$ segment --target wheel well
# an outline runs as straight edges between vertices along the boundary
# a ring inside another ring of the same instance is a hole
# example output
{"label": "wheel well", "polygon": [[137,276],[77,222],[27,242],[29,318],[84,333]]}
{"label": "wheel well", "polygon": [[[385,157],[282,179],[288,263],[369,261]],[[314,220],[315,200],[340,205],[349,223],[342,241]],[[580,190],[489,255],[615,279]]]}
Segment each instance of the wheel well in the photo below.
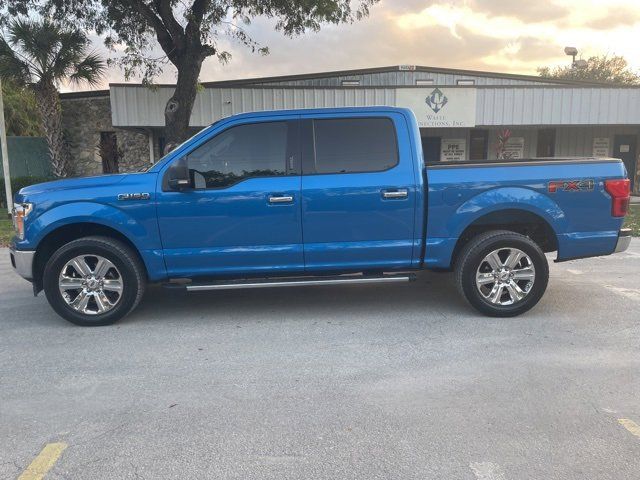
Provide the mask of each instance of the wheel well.
{"label": "wheel well", "polygon": [[552,252],[558,249],[557,237],[551,225],[544,219],[538,215],[525,210],[510,209],[493,212],[477,219],[464,230],[457,241],[452,257],[452,265],[455,260],[458,253],[469,240],[479,234],[491,230],[507,230],[522,234],[530,238],[541,248],[543,252]]}
{"label": "wheel well", "polygon": [[121,233],[113,228],[98,224],[87,222],[83,222],[60,227],[46,235],[39,243],[35,255],[33,269],[33,276],[34,290],[38,291],[42,290],[42,278],[45,266],[47,261],[55,251],[64,245],[74,240],[89,236],[102,236],[116,239],[129,246],[134,253],[138,256],[142,265],[145,265],[143,260],[140,256],[139,251],[129,239]]}

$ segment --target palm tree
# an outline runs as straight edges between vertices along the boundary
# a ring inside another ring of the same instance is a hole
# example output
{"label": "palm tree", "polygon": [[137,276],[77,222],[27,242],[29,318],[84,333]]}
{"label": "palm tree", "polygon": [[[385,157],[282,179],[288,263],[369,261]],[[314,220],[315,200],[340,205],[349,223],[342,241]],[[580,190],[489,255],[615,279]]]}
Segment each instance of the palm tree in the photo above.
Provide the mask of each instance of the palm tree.
{"label": "palm tree", "polygon": [[89,51],[91,43],[87,36],[80,30],[65,27],[55,22],[45,20],[14,20],[9,24],[6,37],[0,37],[0,77],[4,80],[11,80],[20,85],[27,86],[33,90],[41,113],[43,128],[47,139],[53,174],[60,178],[67,173],[69,155],[62,127],[61,108],[58,89],[61,84],[67,83],[76,84],[85,83],[96,87],[105,72],[106,64],[97,54]]}

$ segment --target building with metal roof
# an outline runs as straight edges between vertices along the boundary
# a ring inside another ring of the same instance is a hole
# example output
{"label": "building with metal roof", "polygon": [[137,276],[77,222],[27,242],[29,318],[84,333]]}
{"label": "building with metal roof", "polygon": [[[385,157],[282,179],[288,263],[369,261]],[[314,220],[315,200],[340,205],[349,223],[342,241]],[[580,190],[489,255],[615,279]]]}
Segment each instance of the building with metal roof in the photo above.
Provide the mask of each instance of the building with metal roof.
{"label": "building with metal roof", "polygon": [[[408,65],[202,83],[191,117],[191,127],[198,129],[226,116],[242,112],[279,109],[385,105],[409,107],[414,111],[420,126],[426,161],[496,158],[498,136],[509,137],[501,154],[517,158],[565,156],[611,156],[623,159],[635,188],[638,192],[638,136],[640,132],[640,87],[478,71]],[[137,84],[114,83],[105,91],[62,94],[65,122],[78,164],[78,173],[95,173],[100,171],[100,160],[90,142],[98,143],[106,135],[113,135],[123,152],[122,169],[137,168],[158,158],[164,147],[164,108],[173,91],[174,85],[156,85],[152,88]]]}

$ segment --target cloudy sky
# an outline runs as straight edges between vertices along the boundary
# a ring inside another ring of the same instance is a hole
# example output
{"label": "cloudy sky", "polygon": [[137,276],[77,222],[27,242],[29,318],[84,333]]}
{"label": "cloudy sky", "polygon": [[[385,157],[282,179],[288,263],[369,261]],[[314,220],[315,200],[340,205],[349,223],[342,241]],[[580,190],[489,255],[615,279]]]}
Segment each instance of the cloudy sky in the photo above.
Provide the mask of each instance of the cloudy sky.
{"label": "cloudy sky", "polygon": [[[250,53],[245,47],[222,39],[220,44],[234,56],[228,64],[222,65],[210,58],[203,66],[201,81],[208,81],[403,64],[409,64],[532,74],[542,65],[566,64],[569,59],[563,53],[564,45],[576,46],[584,57],[599,54],[618,54],[626,57],[634,69],[640,70],[640,50],[635,43],[640,39],[640,2],[636,0],[382,0],[371,9],[371,16],[353,25],[325,26],[321,32],[290,39],[273,30],[273,22],[257,19],[247,28],[248,33],[262,45],[268,46],[271,52],[267,57]],[[123,74],[116,68],[111,68],[106,81],[123,82]],[[176,72],[168,68],[157,82],[174,82]]]}

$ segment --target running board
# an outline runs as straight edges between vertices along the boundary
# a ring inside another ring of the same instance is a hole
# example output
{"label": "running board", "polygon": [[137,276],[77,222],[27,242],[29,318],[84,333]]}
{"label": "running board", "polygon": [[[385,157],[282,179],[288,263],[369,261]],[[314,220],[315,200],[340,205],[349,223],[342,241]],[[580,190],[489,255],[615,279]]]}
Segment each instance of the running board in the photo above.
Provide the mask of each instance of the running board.
{"label": "running board", "polygon": [[224,290],[280,287],[303,286],[335,285],[354,284],[395,283],[414,281],[416,275],[410,274],[404,274],[402,275],[360,276],[316,277],[306,279],[304,278],[287,278],[279,280],[269,279],[248,279],[237,281],[216,282],[207,284],[190,283],[184,284],[165,284],[166,287],[171,288],[185,289],[189,291]]}

